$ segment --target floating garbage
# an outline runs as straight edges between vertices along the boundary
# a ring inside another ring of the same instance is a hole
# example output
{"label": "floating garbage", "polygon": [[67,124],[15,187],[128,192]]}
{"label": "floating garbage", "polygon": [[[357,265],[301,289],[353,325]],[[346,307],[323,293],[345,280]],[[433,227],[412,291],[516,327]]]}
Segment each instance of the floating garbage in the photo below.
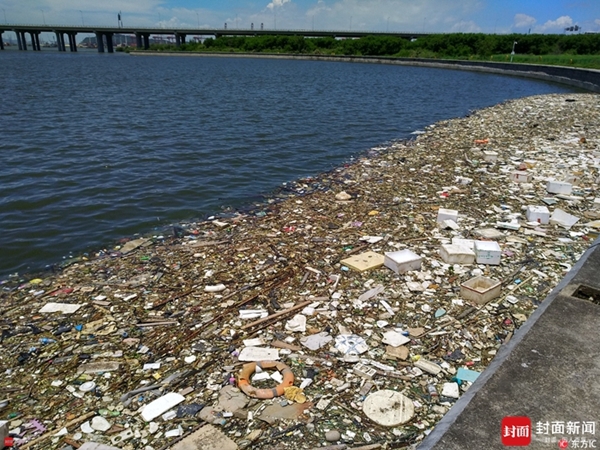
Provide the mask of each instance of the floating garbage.
{"label": "floating garbage", "polygon": [[417,445],[484,370],[595,239],[600,227],[600,193],[598,187],[600,116],[597,95],[571,94],[529,97],[473,112],[470,116],[429,126],[411,141],[396,141],[373,149],[331,172],[288,182],[264,201],[238,211],[227,210],[206,220],[177,224],[177,233],[140,235],[84,257],[53,274],[12,277],[2,282],[2,367],[0,409],[17,446],[38,450],[58,450],[70,446],[96,450],[128,448],[185,450],[197,442],[223,450],[287,446],[294,448],[399,444],[409,437]]}
{"label": "floating garbage", "polygon": [[493,299],[501,295],[501,282],[484,276],[479,276],[466,281],[461,284],[461,296],[467,300],[471,300],[479,304],[484,304]]}

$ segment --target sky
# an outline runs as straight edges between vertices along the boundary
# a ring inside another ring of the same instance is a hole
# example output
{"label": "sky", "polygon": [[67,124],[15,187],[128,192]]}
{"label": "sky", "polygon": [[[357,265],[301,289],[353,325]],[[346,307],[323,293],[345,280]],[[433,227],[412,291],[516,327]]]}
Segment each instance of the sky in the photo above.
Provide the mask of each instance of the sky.
{"label": "sky", "polygon": [[255,29],[268,29],[347,30],[405,32],[473,32],[505,34],[510,33],[564,33],[566,28],[577,25],[585,32],[600,32],[600,0],[359,0],[155,0],[0,0],[0,23],[117,26],[119,11],[124,26],[176,28],[219,28],[250,29],[253,23]]}

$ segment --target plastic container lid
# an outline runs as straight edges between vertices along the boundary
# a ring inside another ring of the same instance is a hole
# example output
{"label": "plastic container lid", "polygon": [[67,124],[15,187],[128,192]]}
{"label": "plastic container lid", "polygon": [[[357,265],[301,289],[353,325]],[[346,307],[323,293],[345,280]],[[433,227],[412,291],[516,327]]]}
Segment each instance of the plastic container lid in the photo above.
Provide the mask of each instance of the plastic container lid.
{"label": "plastic container lid", "polygon": [[81,392],[88,392],[93,390],[96,386],[95,382],[91,381],[83,383],[79,388]]}
{"label": "plastic container lid", "polygon": [[396,426],[408,422],[414,415],[414,407],[412,402],[409,398],[398,392],[390,390],[381,390],[367,396],[363,404],[363,411],[371,420],[380,425],[385,426]]}

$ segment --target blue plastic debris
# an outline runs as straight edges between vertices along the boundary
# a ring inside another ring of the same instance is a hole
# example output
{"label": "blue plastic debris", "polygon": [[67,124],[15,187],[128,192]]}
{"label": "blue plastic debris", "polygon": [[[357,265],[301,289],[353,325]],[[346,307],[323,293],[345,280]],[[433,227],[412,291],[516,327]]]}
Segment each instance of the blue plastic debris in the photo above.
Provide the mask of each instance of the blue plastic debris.
{"label": "blue plastic debris", "polygon": [[473,382],[479,377],[480,373],[480,372],[462,368],[458,368],[456,376],[457,379],[462,381]]}

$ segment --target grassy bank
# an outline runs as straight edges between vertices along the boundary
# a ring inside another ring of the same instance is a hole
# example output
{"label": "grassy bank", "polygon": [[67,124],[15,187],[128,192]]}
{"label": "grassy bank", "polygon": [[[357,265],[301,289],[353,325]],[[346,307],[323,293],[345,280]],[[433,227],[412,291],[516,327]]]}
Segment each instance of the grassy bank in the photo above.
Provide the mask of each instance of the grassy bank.
{"label": "grassy bank", "polygon": [[336,39],[332,37],[308,38],[301,36],[282,36],[272,35],[250,36],[222,36],[184,44],[178,47],[171,44],[153,44],[150,49],[154,51],[220,52],[243,53],[266,53],[351,56],[395,57],[494,61],[499,62],[510,61],[512,49],[516,52],[512,62],[600,69],[600,34],[556,35],[495,35],[458,33],[456,34],[436,34],[410,40],[395,36],[368,36],[358,39]]}
{"label": "grassy bank", "polygon": [[[515,54],[512,61],[516,63],[535,64],[554,65],[561,66],[587,68],[594,69],[600,69],[600,55],[527,55]],[[494,55],[489,58],[489,60],[497,62],[505,62],[510,61],[510,54],[503,55]]]}

